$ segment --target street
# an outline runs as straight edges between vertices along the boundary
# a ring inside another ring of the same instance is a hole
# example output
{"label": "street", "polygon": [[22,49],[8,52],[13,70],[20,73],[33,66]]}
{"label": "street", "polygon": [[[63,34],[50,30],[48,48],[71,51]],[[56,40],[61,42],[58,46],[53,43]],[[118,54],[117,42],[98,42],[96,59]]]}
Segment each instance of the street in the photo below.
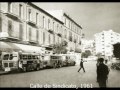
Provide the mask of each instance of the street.
{"label": "street", "polygon": [[[77,88],[77,87],[81,88],[86,85],[88,87],[93,87],[91,88],[98,87],[99,87],[97,82],[96,81],[96,61],[87,61],[89,62],[85,62],[84,65],[86,72],[84,73],[82,69],[80,72],[77,72],[78,68],[79,70],[79,65],[74,66],[64,67],[57,69],[46,69],[38,71],[35,71],[23,73],[18,73],[3,75],[0,76],[0,87],[34,87],[41,88],[41,87],[48,88],[46,87],[50,88],[51,87],[56,88],[61,86],[62,88],[63,86],[67,88],[69,87],[72,88]],[[120,81],[119,77],[120,71],[112,70],[110,70],[108,81],[107,87],[120,87]]]}

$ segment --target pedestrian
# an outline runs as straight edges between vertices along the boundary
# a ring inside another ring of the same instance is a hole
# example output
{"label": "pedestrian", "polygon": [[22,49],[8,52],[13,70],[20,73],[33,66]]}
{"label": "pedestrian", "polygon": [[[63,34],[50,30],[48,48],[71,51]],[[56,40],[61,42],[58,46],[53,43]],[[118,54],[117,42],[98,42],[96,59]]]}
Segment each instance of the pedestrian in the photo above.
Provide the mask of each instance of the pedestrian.
{"label": "pedestrian", "polygon": [[97,67],[97,71],[98,81],[99,87],[104,87],[105,89],[106,85],[106,82],[108,78],[109,71],[108,66],[103,63],[104,61],[104,59],[103,58],[99,58],[99,65]]}
{"label": "pedestrian", "polygon": [[82,68],[85,73],[85,71],[83,63],[84,62],[83,59],[81,59],[79,71],[78,69],[78,73]]}
{"label": "pedestrian", "polygon": [[[96,65],[97,70],[100,62],[99,61],[99,57],[96,64]],[[97,83],[98,81],[98,74],[96,69],[97,77]]]}
{"label": "pedestrian", "polygon": [[108,60],[106,58],[105,60],[105,64],[107,64]]}

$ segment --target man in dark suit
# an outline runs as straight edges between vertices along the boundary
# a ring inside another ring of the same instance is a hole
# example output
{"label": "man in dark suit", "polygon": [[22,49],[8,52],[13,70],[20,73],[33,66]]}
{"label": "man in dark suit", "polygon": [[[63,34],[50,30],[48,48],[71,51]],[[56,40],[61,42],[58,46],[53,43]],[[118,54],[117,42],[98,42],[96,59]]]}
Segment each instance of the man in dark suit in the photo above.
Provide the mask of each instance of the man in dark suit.
{"label": "man in dark suit", "polygon": [[82,68],[85,73],[85,71],[83,63],[84,62],[83,59],[81,59],[79,71],[78,69],[78,73]]}

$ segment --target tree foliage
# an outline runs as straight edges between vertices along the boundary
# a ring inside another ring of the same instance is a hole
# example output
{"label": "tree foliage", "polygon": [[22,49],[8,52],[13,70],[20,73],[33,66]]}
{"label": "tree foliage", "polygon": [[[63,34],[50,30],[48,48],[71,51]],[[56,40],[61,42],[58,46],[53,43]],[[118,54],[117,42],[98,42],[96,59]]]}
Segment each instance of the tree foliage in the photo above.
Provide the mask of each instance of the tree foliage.
{"label": "tree foliage", "polygon": [[62,54],[60,53],[65,54],[67,53],[67,49],[66,48],[68,44],[66,41],[61,42],[63,43],[55,44],[53,46],[53,52],[57,54]]}
{"label": "tree foliage", "polygon": [[99,58],[103,55],[101,54],[103,53],[99,52],[95,55]]}
{"label": "tree foliage", "polygon": [[117,43],[113,45],[113,50],[114,48],[113,53],[115,57],[120,59],[120,43]]}
{"label": "tree foliage", "polygon": [[91,55],[91,51],[90,50],[86,50],[86,51],[82,53],[81,57],[84,58],[89,58],[87,57]]}

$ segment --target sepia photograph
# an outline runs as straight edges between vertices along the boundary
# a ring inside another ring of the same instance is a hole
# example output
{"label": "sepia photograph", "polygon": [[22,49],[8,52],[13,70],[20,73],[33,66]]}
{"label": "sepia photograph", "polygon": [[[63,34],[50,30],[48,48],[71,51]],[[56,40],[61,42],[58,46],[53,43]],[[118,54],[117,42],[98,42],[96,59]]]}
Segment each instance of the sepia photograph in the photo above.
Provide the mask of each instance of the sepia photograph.
{"label": "sepia photograph", "polygon": [[120,79],[119,75],[120,75],[120,2],[105,2],[107,3],[101,2],[0,2],[0,88],[76,88],[74,89],[83,88],[120,88]]}

